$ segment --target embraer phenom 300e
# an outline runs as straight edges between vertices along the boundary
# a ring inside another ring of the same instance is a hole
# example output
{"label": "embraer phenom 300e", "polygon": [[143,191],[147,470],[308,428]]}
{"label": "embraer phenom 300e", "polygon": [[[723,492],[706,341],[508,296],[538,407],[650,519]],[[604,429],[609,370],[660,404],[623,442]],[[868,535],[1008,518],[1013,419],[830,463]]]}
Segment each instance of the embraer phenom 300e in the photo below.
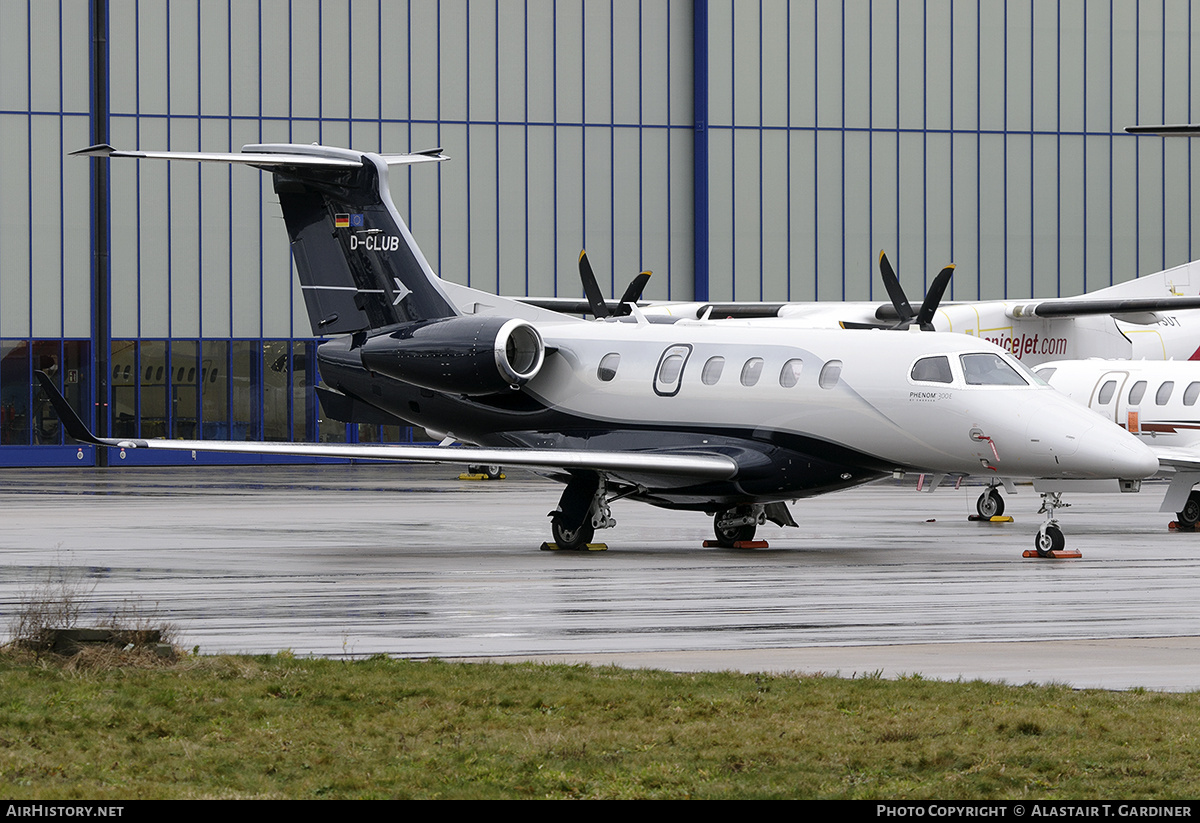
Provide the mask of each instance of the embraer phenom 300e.
{"label": "embraer phenom 300e", "polygon": [[[94,438],[61,402],[60,413],[75,438],[112,447],[271,453],[526,467],[546,472],[566,485],[551,520],[556,544],[576,549],[615,523],[609,505],[619,497],[712,515],[721,546],[750,540],[764,521],[795,525],[784,502],[859,485],[899,470],[957,475],[999,472],[1009,476],[1143,478],[1158,470],[1158,461],[1135,437],[1051,390],[1000,348],[960,334],[777,329],[772,324],[695,320],[651,324],[636,310],[624,322],[594,323],[444,283],[435,275],[389,197],[388,166],[446,159],[439,152],[382,155],[314,145],[254,145],[232,154],[120,151],[104,146],[83,150],[83,155],[239,163],[272,172],[315,336],[340,335],[318,346],[325,412],[338,419],[353,419],[355,409],[377,409],[474,447],[305,444]],[[984,383],[968,384],[967,371],[994,375]],[[474,302],[488,313],[468,314],[457,308]],[[1056,532],[1044,527],[1038,537],[1048,547]]]}

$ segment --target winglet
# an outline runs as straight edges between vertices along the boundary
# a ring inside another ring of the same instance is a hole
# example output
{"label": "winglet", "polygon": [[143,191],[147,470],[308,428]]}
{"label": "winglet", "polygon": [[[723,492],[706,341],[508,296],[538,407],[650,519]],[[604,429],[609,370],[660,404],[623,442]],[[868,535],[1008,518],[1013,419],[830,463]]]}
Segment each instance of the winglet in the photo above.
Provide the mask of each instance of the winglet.
{"label": "winglet", "polygon": [[117,151],[114,147],[108,144],[98,144],[68,153],[72,156],[109,157]]}
{"label": "winglet", "polygon": [[105,442],[93,435],[63,395],[59,392],[52,379],[44,371],[36,370],[35,375],[49,398],[61,422],[65,427],[69,436],[73,439],[80,442],[95,445],[109,445]]}

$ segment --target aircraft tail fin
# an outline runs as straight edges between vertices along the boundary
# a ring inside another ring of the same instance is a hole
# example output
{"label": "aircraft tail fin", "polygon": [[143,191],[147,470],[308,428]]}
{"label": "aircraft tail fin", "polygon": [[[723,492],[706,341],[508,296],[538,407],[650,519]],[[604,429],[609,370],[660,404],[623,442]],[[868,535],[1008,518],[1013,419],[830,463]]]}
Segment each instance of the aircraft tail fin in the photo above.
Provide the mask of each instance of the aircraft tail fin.
{"label": "aircraft tail fin", "polygon": [[73,154],[86,156],[184,160],[252,165],[273,174],[274,189],[278,194],[314,335],[342,334],[387,327],[407,322],[459,315],[393,204],[388,187],[387,166],[446,160],[440,149],[410,154],[382,155],[317,145],[264,144],[244,146],[241,153],[118,151],[108,146],[93,146]]}

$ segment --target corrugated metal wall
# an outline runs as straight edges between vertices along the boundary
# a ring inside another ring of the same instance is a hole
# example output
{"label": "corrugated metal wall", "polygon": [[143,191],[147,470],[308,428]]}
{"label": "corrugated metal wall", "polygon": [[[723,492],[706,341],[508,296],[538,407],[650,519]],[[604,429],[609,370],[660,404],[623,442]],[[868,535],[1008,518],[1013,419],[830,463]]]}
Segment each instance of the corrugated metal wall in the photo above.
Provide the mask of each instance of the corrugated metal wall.
{"label": "corrugated metal wall", "polygon": [[[878,299],[877,251],[888,249],[910,290],[949,260],[957,263],[954,298],[1074,294],[1200,257],[1193,141],[1125,136],[1125,124],[1196,121],[1200,38],[1188,0],[795,0],[592,0],[252,0],[229,2],[110,0],[110,141],[122,147],[227,150],[252,142],[315,141],[388,152],[442,145],[453,160],[436,168],[394,172],[393,191],[431,263],[446,278],[507,294],[580,295],[574,260],[583,245],[615,293],[643,267],[657,271],[647,295],[688,299],[697,288],[712,299]],[[112,338],[127,341],[305,341],[311,335],[292,271],[285,233],[265,174],[240,168],[113,162],[112,173]],[[89,142],[89,1],[0,0],[0,347],[32,352],[34,342],[91,337],[89,161],[64,156]],[[694,144],[706,147],[708,160],[693,168]]]}
{"label": "corrugated metal wall", "polygon": [[878,250],[887,248],[910,285],[952,261],[958,264],[952,295],[960,299],[1077,294],[1200,257],[1192,142],[1129,137],[1122,128],[1136,123],[1193,122],[1197,109],[1200,36],[1187,0],[1126,2],[1070,0],[829,0],[751,3],[711,0],[709,5],[712,297],[746,299],[856,299],[882,296],[874,266]]}

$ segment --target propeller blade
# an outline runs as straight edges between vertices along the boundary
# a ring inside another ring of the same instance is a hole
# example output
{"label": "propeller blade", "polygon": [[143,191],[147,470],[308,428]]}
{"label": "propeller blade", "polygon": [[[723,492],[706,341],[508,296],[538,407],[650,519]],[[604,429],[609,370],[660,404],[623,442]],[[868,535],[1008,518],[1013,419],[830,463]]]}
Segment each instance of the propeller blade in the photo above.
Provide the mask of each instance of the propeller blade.
{"label": "propeller blade", "polygon": [[614,316],[624,316],[630,314],[631,309],[628,304],[637,302],[641,297],[642,293],[652,274],[650,271],[643,271],[633,278],[622,295],[619,304],[613,311]]}
{"label": "propeller blade", "polygon": [[910,323],[914,319],[915,314],[885,253],[881,250],[879,261],[880,272],[886,289],[891,300],[896,309],[902,326]]}
{"label": "propeller blade", "polygon": [[916,317],[915,321],[923,331],[933,331],[932,319],[945,292],[956,266],[952,264],[942,269],[935,278]]}
{"label": "propeller blade", "polygon": [[599,287],[585,250],[582,250],[579,259],[579,272],[585,294],[594,316],[598,318],[605,318],[610,316],[611,312],[607,306]]}

